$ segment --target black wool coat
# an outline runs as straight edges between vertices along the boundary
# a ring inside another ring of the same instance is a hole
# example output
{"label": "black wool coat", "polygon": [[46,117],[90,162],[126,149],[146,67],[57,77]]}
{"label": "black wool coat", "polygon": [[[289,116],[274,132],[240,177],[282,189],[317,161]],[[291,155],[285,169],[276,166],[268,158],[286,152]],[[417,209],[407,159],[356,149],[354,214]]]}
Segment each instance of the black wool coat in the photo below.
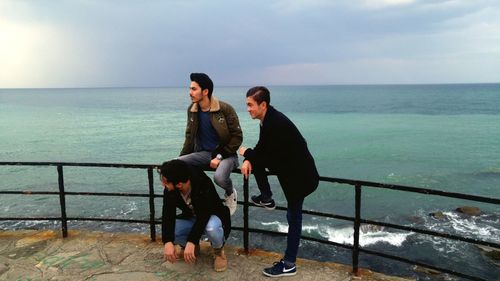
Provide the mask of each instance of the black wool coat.
{"label": "black wool coat", "polygon": [[271,173],[276,174],[286,197],[288,202],[292,202],[304,198],[316,190],[319,182],[319,175],[313,158],[307,146],[307,143],[295,125],[282,113],[277,110],[273,107],[269,105],[260,129],[260,133],[258,142],[254,149],[247,149],[244,155],[246,160],[250,161],[252,165],[260,165],[268,168]]}

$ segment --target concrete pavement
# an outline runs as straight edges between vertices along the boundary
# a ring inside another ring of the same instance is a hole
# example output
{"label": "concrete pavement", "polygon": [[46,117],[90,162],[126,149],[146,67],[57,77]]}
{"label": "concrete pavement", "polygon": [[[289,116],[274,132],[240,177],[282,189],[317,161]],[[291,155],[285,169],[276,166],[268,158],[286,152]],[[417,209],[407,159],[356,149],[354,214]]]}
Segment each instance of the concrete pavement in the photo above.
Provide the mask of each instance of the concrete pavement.
{"label": "concrete pavement", "polygon": [[[227,272],[216,273],[212,268],[212,258],[209,243],[201,243],[201,255],[193,266],[181,261],[171,264],[163,260],[163,246],[161,242],[151,242],[147,235],[138,234],[70,231],[68,238],[61,238],[60,232],[25,230],[21,231],[0,231],[0,280],[32,281],[39,280],[86,280],[90,281],[111,280],[209,280],[268,280],[272,280],[261,273],[263,268],[267,267],[280,258],[279,254],[253,249],[249,255],[243,255],[241,249],[226,244],[225,250],[229,263]],[[280,278],[284,280],[317,280],[340,281],[353,280],[408,280],[402,278],[388,276],[362,269],[360,277],[353,277],[350,273],[351,267],[334,263],[300,259],[297,261],[298,271],[297,276]]]}

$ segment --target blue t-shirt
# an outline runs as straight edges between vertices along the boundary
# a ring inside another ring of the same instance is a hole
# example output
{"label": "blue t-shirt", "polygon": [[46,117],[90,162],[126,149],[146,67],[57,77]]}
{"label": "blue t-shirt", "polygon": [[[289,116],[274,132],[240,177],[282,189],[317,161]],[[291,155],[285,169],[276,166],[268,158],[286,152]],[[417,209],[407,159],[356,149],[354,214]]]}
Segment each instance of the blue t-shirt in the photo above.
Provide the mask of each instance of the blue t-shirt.
{"label": "blue t-shirt", "polygon": [[198,113],[198,117],[199,121],[197,137],[198,147],[198,151],[213,151],[219,143],[219,138],[214,128],[211,123],[210,118],[210,112],[204,112],[200,110]]}

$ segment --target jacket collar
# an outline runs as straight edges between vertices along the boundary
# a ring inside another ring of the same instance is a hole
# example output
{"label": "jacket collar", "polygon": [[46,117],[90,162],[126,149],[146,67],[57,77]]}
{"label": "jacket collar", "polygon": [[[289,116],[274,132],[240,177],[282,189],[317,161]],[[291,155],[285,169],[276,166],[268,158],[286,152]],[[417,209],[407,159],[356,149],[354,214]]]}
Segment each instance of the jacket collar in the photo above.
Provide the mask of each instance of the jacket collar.
{"label": "jacket collar", "polygon": [[265,121],[269,120],[270,117],[269,116],[274,114],[276,111],[274,107],[270,105],[267,109],[266,114],[265,113],[264,119],[261,124],[261,126],[264,126],[267,122]]}
{"label": "jacket collar", "polygon": [[[214,96],[212,96],[210,100],[210,108],[209,112],[215,112],[220,110],[220,103],[218,99]],[[190,112],[198,112],[198,105],[197,103],[193,103],[190,109]]]}

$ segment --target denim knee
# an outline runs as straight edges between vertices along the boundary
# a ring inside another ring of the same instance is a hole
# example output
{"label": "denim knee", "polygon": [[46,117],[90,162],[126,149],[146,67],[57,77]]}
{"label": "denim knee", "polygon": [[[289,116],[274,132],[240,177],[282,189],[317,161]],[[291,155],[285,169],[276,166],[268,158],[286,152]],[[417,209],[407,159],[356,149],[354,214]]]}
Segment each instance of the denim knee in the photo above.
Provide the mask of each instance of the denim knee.
{"label": "denim knee", "polygon": [[223,175],[223,173],[218,173],[216,172],[214,176],[214,181],[217,185],[222,187],[225,189],[229,189],[229,187],[232,187],[232,182],[228,175]]}
{"label": "denim knee", "polygon": [[208,239],[211,243],[213,248],[219,248],[223,246],[224,240],[224,233],[223,229],[222,224],[219,218],[215,216],[212,216],[207,225],[205,229],[205,233]]}

